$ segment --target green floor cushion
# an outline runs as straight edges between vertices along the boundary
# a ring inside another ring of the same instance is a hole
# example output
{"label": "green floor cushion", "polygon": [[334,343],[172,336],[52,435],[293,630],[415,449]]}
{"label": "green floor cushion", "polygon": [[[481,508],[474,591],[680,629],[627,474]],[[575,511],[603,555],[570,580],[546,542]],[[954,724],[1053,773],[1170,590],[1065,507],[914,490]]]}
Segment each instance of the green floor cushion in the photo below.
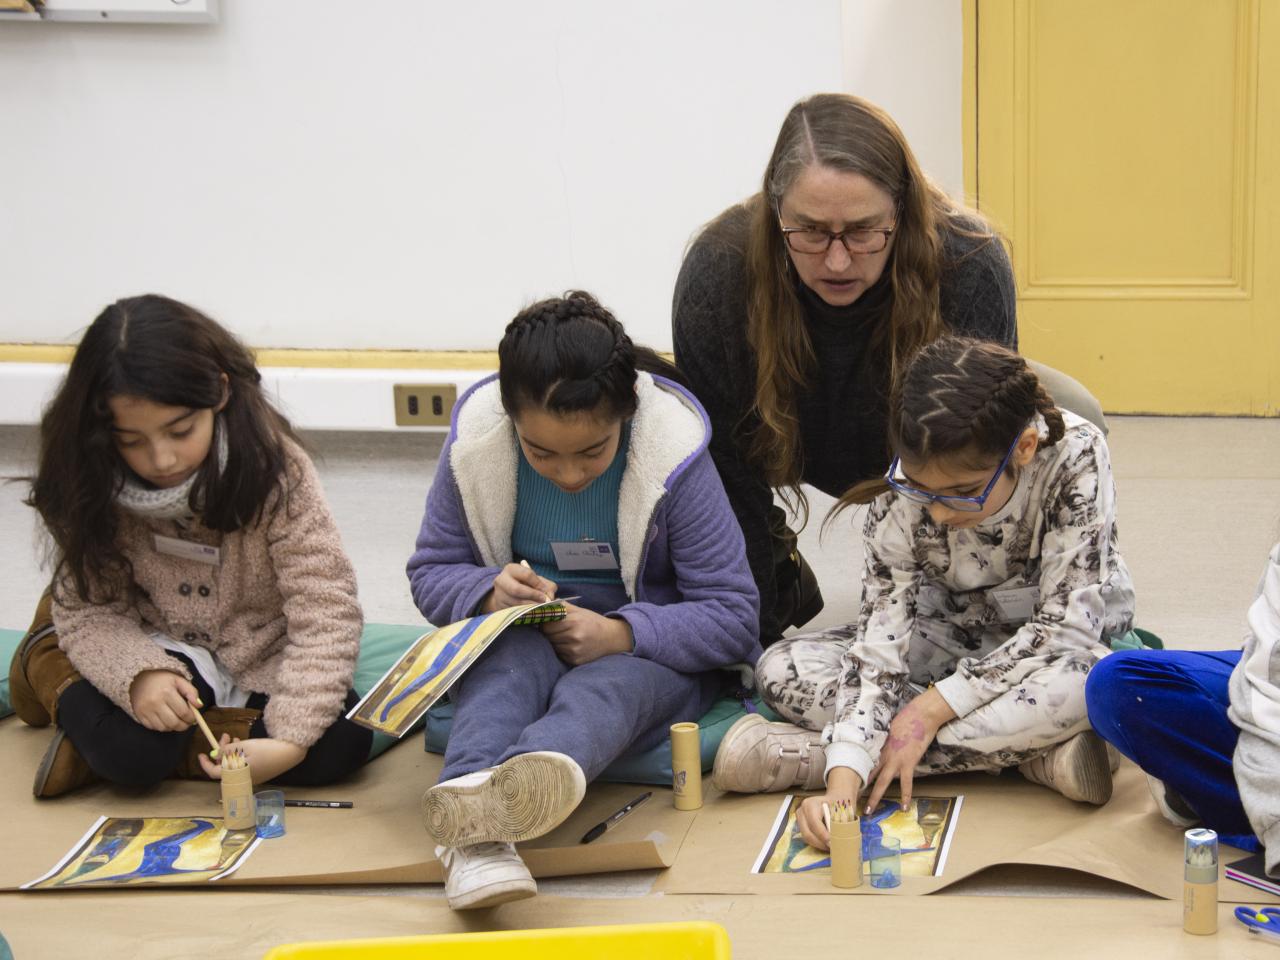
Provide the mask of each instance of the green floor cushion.
{"label": "green floor cushion", "polygon": [[[360,651],[356,666],[353,688],[362,697],[368,693],[412,644],[430,628],[427,624],[411,625],[402,625],[367,623],[362,634]],[[381,732],[375,732],[370,753],[371,760],[396,743],[397,739]]]}
{"label": "green floor cushion", "polygon": [[3,666],[3,673],[0,677],[0,718],[6,717],[13,712],[10,696],[8,668],[17,647],[25,635],[22,631],[0,629],[0,662]]}
{"label": "green floor cushion", "polygon": [[1136,627],[1121,636],[1113,636],[1110,640],[1110,646],[1113,651],[1152,649],[1156,650],[1165,649],[1162,640],[1152,632]]}
{"label": "green floor cushion", "polygon": [[[700,720],[702,765],[704,773],[711,770],[718,747],[729,727],[748,712],[748,703],[752,712],[757,712],[769,720],[778,720],[778,716],[757,697],[749,700],[735,695],[726,695],[717,700]],[[670,741],[666,740],[647,752],[622,756],[606,769],[599,779],[608,782],[669,785],[673,782]],[[453,704],[446,701],[437,704],[426,713],[425,747],[428,752],[444,753],[453,720]]]}

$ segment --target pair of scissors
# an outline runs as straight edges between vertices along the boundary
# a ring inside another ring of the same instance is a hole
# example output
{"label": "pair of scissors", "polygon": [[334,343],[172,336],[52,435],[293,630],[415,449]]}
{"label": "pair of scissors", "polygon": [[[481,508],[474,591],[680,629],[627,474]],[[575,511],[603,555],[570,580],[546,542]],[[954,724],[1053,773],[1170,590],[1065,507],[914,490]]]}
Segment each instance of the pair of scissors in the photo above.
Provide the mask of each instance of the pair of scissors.
{"label": "pair of scissors", "polygon": [[1236,919],[1246,926],[1249,932],[1262,935],[1280,945],[1280,909],[1272,908],[1255,908],[1246,906],[1236,907],[1235,914]]}

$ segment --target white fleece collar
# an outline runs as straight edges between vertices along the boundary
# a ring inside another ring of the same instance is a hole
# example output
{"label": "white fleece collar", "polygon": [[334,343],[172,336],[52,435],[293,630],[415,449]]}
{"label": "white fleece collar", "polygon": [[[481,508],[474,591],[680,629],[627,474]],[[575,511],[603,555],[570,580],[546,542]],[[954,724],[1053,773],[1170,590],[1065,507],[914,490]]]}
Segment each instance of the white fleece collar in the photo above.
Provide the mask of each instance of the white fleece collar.
{"label": "white fleece collar", "polygon": [[[628,597],[635,601],[637,580],[655,509],[666,493],[668,478],[709,443],[709,427],[700,410],[678,389],[655,381],[648,373],[639,373],[637,380],[638,407],[632,422],[627,464],[620,486],[618,516],[620,574]],[[512,422],[502,407],[496,376],[473,389],[457,413],[450,462],[470,533],[485,565],[500,566],[512,561],[511,541],[517,498],[518,442]]]}

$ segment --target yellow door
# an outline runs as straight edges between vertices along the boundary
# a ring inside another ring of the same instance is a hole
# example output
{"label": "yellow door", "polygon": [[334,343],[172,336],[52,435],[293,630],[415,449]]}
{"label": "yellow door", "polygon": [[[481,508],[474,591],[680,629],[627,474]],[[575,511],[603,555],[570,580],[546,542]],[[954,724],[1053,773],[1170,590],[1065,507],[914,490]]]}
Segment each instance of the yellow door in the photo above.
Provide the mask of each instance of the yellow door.
{"label": "yellow door", "polygon": [[1018,289],[1021,351],[1074,375],[1094,391],[1107,411],[1280,416],[1280,0],[966,0],[966,178],[974,200],[1009,238]]}

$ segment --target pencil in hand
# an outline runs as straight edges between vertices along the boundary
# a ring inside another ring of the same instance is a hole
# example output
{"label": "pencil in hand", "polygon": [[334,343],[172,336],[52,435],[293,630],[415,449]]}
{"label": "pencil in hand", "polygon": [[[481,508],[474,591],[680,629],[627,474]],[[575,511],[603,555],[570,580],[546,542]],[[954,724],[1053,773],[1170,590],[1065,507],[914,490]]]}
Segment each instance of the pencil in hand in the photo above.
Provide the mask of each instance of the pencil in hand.
{"label": "pencil in hand", "polygon": [[218,759],[220,752],[219,744],[198,709],[194,714],[196,722],[212,747],[210,753],[211,759]]}

